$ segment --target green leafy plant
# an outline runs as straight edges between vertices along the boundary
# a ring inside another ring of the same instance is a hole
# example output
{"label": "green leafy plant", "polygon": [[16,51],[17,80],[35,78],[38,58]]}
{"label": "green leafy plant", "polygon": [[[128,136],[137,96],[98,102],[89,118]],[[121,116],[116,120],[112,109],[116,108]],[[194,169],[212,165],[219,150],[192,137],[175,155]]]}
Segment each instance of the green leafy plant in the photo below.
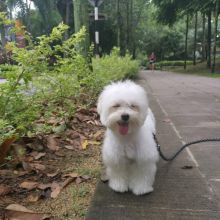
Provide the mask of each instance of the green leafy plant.
{"label": "green leafy plant", "polygon": [[123,57],[122,58],[119,54],[119,48],[115,47],[114,47],[110,55],[106,55],[101,58],[102,59],[93,59],[93,70],[95,75],[93,85],[96,85],[96,91],[99,92],[103,87],[105,85],[112,81],[120,80],[120,79],[133,77],[133,76],[137,74],[139,68],[139,64],[136,60],[132,60],[130,55],[128,54],[127,54]]}
{"label": "green leafy plant", "polygon": [[[184,66],[184,64],[185,62],[181,60],[176,60],[178,61],[162,61],[158,63],[160,66]],[[194,62],[191,61],[187,61],[187,65],[190,65]]]}
{"label": "green leafy plant", "polygon": [[[29,35],[25,33],[25,37],[28,42],[26,48],[18,48],[15,42],[9,43],[7,47],[11,49],[13,59],[16,65],[5,65],[1,71],[7,82],[0,84],[0,122],[1,136],[0,143],[6,138],[12,135],[16,135],[20,137],[28,135],[32,137],[38,135],[53,132],[58,132],[62,131],[66,128],[71,117],[73,117],[75,110],[80,106],[86,107],[95,103],[98,94],[104,86],[111,81],[133,76],[138,71],[138,63],[132,60],[128,54],[124,57],[120,57],[118,48],[114,48],[111,54],[98,59],[93,59],[93,71],[91,71],[91,64],[88,62],[91,51],[86,57],[81,49],[81,45],[85,38],[86,32],[84,27],[77,33],[72,35],[69,39],[64,40],[64,36],[69,26],[61,24],[54,28],[49,36],[44,35],[38,38],[34,43]],[[57,122],[55,126],[47,122],[52,118],[56,118]]]}

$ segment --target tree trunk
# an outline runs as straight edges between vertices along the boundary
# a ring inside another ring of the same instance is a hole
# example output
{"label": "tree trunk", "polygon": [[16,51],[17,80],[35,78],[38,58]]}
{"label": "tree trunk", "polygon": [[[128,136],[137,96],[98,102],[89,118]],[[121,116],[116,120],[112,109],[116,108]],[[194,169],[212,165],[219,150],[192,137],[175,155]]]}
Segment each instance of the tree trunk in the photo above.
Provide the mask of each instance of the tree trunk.
{"label": "tree trunk", "polygon": [[130,29],[129,25],[130,23],[130,9],[129,11],[130,5],[130,0],[127,0],[126,3],[126,33],[125,31],[126,35],[126,50],[128,50],[130,39],[130,31],[129,33]]}
{"label": "tree trunk", "polygon": [[31,27],[30,20],[30,5],[31,3],[26,0],[26,11],[25,20],[27,27],[28,30],[30,30],[30,25]]}
{"label": "tree trunk", "polygon": [[[65,24],[68,25],[69,25],[70,21],[70,4],[69,0],[66,0],[66,8],[65,13],[66,11],[65,16]],[[65,39],[68,39],[69,37],[69,31],[68,29],[65,33]]]}
{"label": "tree trunk", "polygon": [[[5,27],[0,18],[0,23],[1,39],[1,48],[3,53],[3,57],[6,57],[6,53],[5,46],[7,42],[6,40],[5,33],[6,35],[5,28]],[[6,13],[7,11],[6,2],[5,0],[1,0],[0,3],[0,12],[4,12]]]}
{"label": "tree trunk", "polygon": [[89,23],[88,6],[88,1],[86,0],[74,0],[74,19],[75,33],[76,33],[84,26],[86,27],[87,33],[85,41],[82,45],[85,55],[87,55],[89,48],[89,37],[88,33],[89,27]]}
{"label": "tree trunk", "polygon": [[121,32],[120,25],[120,17],[121,19],[120,10],[120,0],[116,0],[116,7],[117,21],[117,46],[120,47],[120,37],[121,33],[119,32]]}
{"label": "tree trunk", "polygon": [[203,62],[206,58],[206,41],[205,28],[206,20],[205,13],[203,13],[202,16],[202,60]]}
{"label": "tree trunk", "polygon": [[208,17],[208,29],[207,44],[207,67],[210,68],[211,68],[211,13],[212,15],[211,10],[210,8],[207,15]]}
{"label": "tree trunk", "polygon": [[136,51],[134,47],[135,47],[135,43],[134,34],[135,30],[134,25],[133,8],[133,0],[131,0],[130,9],[130,43],[129,41],[130,47],[129,45],[130,49],[130,53],[132,54],[132,58],[135,59],[135,51]]}
{"label": "tree trunk", "polygon": [[197,41],[197,30],[198,16],[198,12],[196,12],[195,17],[195,22],[194,37],[194,44],[193,59],[193,65],[196,65],[196,55],[197,45],[196,47]]}
{"label": "tree trunk", "polygon": [[188,36],[189,22],[189,15],[187,15],[186,21],[186,25],[185,40],[185,58],[184,65],[184,69],[186,69],[186,66],[188,54],[187,48],[188,50]]}
{"label": "tree trunk", "polygon": [[219,16],[218,12],[219,6],[219,1],[216,1],[215,10],[215,23],[214,36],[213,55],[212,69],[212,73],[216,72],[215,71],[215,67],[216,55],[216,46],[217,40],[218,24],[218,14]]}

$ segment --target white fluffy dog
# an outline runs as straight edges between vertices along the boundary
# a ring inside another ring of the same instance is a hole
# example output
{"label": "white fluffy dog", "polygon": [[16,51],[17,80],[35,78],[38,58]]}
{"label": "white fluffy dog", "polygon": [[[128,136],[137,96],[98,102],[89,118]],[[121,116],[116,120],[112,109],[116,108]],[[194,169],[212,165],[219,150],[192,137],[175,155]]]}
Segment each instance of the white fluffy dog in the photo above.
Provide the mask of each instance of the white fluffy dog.
{"label": "white fluffy dog", "polygon": [[145,194],[153,191],[153,186],[156,170],[156,163],[159,157],[153,135],[155,132],[155,120],[152,112],[148,106],[147,96],[145,90],[140,86],[131,81],[127,80],[128,81],[113,83],[105,87],[98,100],[97,110],[100,115],[100,119],[103,125],[107,128],[102,151],[103,161],[106,167],[106,172],[110,187],[115,191],[120,192],[124,192],[130,190],[137,195]]}

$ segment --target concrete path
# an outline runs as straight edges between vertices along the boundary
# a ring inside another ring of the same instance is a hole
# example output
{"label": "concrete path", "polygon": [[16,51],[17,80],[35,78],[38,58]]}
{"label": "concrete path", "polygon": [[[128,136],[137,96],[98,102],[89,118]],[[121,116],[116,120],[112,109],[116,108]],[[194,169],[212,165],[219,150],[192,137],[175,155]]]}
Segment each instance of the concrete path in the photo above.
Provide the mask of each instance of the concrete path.
{"label": "concrete path", "polygon": [[[87,218],[89,220],[161,220],[215,220],[220,220],[220,142],[216,143],[204,143],[199,145],[195,145],[184,151],[174,162],[165,162],[160,160],[153,193],[143,196],[135,196],[130,193],[126,193],[122,194],[113,192],[106,184],[99,182]],[[139,83],[143,85],[147,90],[150,101],[150,105],[155,115],[157,122],[157,130],[160,143],[164,152],[168,155],[172,154],[182,144],[192,140],[209,137],[220,137],[220,80],[196,76],[178,74],[156,71],[153,73],[149,71],[142,71],[140,75]],[[184,169],[186,166],[192,166],[192,169]]]}

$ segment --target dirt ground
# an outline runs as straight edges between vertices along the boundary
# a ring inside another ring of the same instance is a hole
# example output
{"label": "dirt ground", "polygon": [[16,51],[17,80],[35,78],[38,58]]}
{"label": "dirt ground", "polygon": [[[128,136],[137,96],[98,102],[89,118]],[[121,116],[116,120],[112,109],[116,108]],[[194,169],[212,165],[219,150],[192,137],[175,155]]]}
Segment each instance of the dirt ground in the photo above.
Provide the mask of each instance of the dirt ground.
{"label": "dirt ground", "polygon": [[[25,153],[19,158],[18,154],[4,164],[0,165],[0,219],[12,219],[11,215],[16,216],[17,210],[8,211],[6,207],[12,204],[22,205],[26,208],[31,210],[35,213],[41,213],[48,214],[49,218],[53,220],[72,219],[84,219],[88,209],[89,203],[94,191],[97,181],[100,177],[101,165],[100,147],[104,132],[102,127],[99,122],[97,114],[94,109],[88,112],[80,110],[72,122],[71,127],[67,129],[63,132],[58,134],[51,134],[44,137],[40,140],[31,138],[27,138],[12,145],[10,153],[13,155],[13,151],[25,150]],[[26,214],[24,210],[19,210],[19,216],[23,212]],[[40,217],[35,219],[48,219]]]}

